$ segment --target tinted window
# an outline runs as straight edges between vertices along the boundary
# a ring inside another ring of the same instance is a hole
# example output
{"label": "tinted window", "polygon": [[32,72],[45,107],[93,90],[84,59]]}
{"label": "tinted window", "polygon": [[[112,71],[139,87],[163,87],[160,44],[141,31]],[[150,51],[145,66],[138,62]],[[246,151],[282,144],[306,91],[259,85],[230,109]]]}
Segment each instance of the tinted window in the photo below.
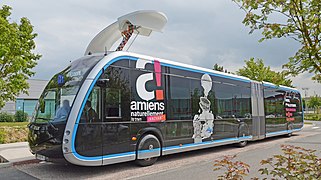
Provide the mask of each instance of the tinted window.
{"label": "tinted window", "polygon": [[250,83],[248,82],[240,81],[232,79],[235,77],[220,77],[223,75],[212,75],[212,78],[214,82],[218,82],[227,84],[236,85],[242,87],[246,87],[250,88]]}
{"label": "tinted window", "polygon": [[101,101],[100,102],[101,96],[101,88],[98,86],[94,86],[94,87],[86,102],[83,110],[81,114],[80,122],[78,126],[75,145],[76,149],[76,151],[80,154],[84,156],[100,156],[102,152],[101,143],[102,145],[101,136]]}
{"label": "tinted window", "polygon": [[86,102],[81,116],[80,123],[86,123],[86,124],[90,123],[94,123],[101,122],[101,115],[100,111],[101,107],[100,99],[101,93],[101,89],[97,86],[95,86],[88,98],[87,102]]}
{"label": "tinted window", "polygon": [[128,68],[129,66],[129,60],[123,59],[125,60],[119,60],[113,63],[112,66],[123,67]]}
{"label": "tinted window", "polygon": [[129,121],[130,109],[130,88],[129,73],[129,69],[111,66],[106,69],[106,70],[100,79],[101,83],[102,91],[102,96],[104,117],[105,121]]}
{"label": "tinted window", "polygon": [[168,112],[168,119],[170,120],[191,119],[192,115],[191,102],[190,81],[190,80],[191,79],[172,76],[167,76],[168,80],[167,94]]}
{"label": "tinted window", "polygon": [[39,99],[39,103],[36,105],[36,109],[35,118],[33,118],[33,122],[41,122],[54,121],[56,122],[61,121],[65,121],[69,115],[70,109],[76,96],[76,95],[84,80],[92,69],[103,56],[86,56],[71,63],[71,65],[61,72],[55,75],[49,82]]}
{"label": "tinted window", "polygon": [[286,91],[285,93],[285,91],[273,88],[269,88],[265,87],[264,90],[264,98],[265,112],[265,116],[268,118],[285,117],[284,100]]}
{"label": "tinted window", "polygon": [[200,73],[191,71],[184,70],[175,68],[168,68],[167,73],[170,74],[178,76],[187,77],[196,79],[200,79],[201,77]]}
{"label": "tinted window", "polygon": [[[191,87],[190,91],[191,95],[191,102],[192,114],[195,115],[200,113],[200,104],[199,106],[200,100],[200,96],[201,98],[204,94],[203,93],[203,88],[201,86],[201,80],[199,80],[191,79]],[[211,104],[211,108],[213,107]]]}
{"label": "tinted window", "polygon": [[214,94],[212,95],[215,102],[214,112],[217,116],[217,118],[229,118],[233,117],[240,118],[250,118],[251,116],[251,105],[250,92],[250,88],[236,85],[237,84],[232,84],[214,83]]}

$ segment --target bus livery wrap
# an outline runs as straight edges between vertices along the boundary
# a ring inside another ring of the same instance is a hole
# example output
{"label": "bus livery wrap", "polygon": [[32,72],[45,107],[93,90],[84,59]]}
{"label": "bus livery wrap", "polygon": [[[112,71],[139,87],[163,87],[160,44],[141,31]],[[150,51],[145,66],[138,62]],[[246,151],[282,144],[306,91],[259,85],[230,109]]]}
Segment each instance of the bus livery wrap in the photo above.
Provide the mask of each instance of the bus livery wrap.
{"label": "bus livery wrap", "polygon": [[[30,142],[32,151],[49,159],[64,158],[75,164],[86,165],[101,165],[133,160],[141,160],[141,164],[151,162],[159,156],[169,154],[233,143],[244,145],[249,141],[277,135],[288,134],[301,129],[303,125],[301,96],[298,91],[288,87],[278,86],[268,83],[257,83],[261,88],[253,88],[253,82],[246,78],[164,60],[122,52],[114,52],[107,56],[89,57],[75,61],[71,66],[55,76],[48,84],[40,100],[34,121],[30,124]],[[49,133],[40,133],[43,126],[47,127]],[[58,118],[60,113],[65,112],[65,116]],[[260,110],[264,112],[263,116],[258,115]],[[86,65],[86,69],[82,69],[81,64]],[[258,93],[264,95],[258,97]],[[38,144],[42,140],[44,144]],[[261,98],[262,104],[258,103]],[[66,106],[66,110],[61,110]]]}
{"label": "bus livery wrap", "polygon": [[[74,61],[62,71],[58,73],[49,81],[40,98],[29,126],[28,140],[31,151],[39,159],[51,161],[64,160],[74,164],[86,166],[98,166],[129,161],[134,161],[143,166],[152,165],[160,156],[228,144],[237,144],[242,147],[246,145],[248,141],[253,141],[280,135],[291,135],[303,127],[303,116],[301,95],[297,89],[289,87],[275,85],[271,83],[253,81],[248,78],[158,58],[122,51],[104,52],[102,46],[109,46],[112,42],[101,44],[101,39],[121,36],[119,32],[114,34],[107,28],[97,35],[87,49],[84,57]],[[153,24],[155,19],[163,23],[167,21],[163,14],[153,11],[135,12],[119,19],[109,27],[113,30],[118,29],[123,33],[123,40],[119,48],[122,49],[130,36],[133,32],[148,36],[152,30],[164,27]],[[137,19],[148,18],[153,18],[147,22],[152,24],[145,24]]]}
{"label": "bus livery wrap", "polygon": [[[136,121],[159,122],[166,120],[165,108],[164,97],[164,91],[162,88],[162,78],[161,67],[160,62],[156,60],[152,61],[142,60],[144,59],[138,59],[136,62],[136,69],[140,69],[144,70],[147,63],[153,64],[154,72],[147,72],[138,76],[135,83],[136,87],[136,92],[141,101],[135,100],[131,101],[131,121]],[[149,84],[154,83],[156,89],[148,90],[145,88],[149,80]]]}

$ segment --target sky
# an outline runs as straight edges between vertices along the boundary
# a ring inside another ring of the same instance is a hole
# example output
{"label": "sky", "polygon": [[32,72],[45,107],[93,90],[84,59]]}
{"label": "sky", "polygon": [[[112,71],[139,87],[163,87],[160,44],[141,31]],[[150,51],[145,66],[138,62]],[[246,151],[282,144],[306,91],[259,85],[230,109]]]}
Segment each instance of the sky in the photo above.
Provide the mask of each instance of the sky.
{"label": "sky", "polygon": [[[294,55],[300,46],[297,42],[291,39],[275,39],[259,43],[258,40],[262,37],[259,31],[249,35],[249,28],[244,26],[242,22],[245,14],[237,5],[230,0],[201,0],[197,1],[175,0],[142,0],[138,1],[128,0],[93,0],[89,1],[81,0],[74,1],[68,0],[45,1],[35,0],[1,0],[0,5],[8,5],[12,7],[11,21],[18,22],[21,17],[27,17],[31,22],[37,35],[35,52],[43,55],[34,69],[36,73],[33,79],[50,79],[53,75],[62,70],[72,61],[83,56],[87,46],[93,37],[105,27],[116,21],[118,17],[137,10],[156,10],[165,13],[168,18],[168,22],[164,29],[163,33],[153,32],[150,37],[138,36],[129,51],[152,56],[185,63],[212,69],[213,65],[217,63],[229,71],[234,72],[245,65],[244,61],[252,57],[263,59],[265,64],[275,71],[282,71],[282,65],[288,62],[288,58]],[[321,94],[321,84],[311,80],[312,74],[304,73],[292,79],[295,87],[302,92],[303,96],[308,95]],[[302,90],[302,88],[309,88],[309,90]]]}

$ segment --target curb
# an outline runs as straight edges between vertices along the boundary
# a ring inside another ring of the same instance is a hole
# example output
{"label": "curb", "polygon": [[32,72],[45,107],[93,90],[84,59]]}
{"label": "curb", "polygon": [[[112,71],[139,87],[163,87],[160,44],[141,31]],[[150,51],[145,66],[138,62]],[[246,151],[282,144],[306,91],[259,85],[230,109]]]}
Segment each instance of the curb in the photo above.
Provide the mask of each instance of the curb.
{"label": "curb", "polygon": [[10,167],[12,166],[12,163],[10,162],[6,162],[8,163],[0,163],[0,169]]}
{"label": "curb", "polygon": [[13,162],[12,164],[13,166],[24,165],[29,164],[33,164],[41,162],[41,160],[35,159],[31,159],[29,160],[25,160],[17,162]]}
{"label": "curb", "polygon": [[0,163],[0,169],[4,168],[8,168],[9,167],[22,165],[31,164],[35,164],[41,162],[41,160],[36,159],[33,159],[29,160],[25,160],[17,162],[10,162],[4,163]]}
{"label": "curb", "polygon": [[0,155],[0,168],[3,168],[11,166],[11,164],[7,159]]}

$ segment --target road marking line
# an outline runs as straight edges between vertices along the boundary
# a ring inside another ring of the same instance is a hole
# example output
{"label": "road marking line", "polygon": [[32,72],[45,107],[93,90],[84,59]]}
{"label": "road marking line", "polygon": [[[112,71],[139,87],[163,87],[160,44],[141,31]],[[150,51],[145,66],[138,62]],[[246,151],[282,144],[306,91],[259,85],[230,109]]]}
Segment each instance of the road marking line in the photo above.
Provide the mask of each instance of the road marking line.
{"label": "road marking line", "polygon": [[312,129],[317,129],[321,127],[319,127],[312,127]]}

